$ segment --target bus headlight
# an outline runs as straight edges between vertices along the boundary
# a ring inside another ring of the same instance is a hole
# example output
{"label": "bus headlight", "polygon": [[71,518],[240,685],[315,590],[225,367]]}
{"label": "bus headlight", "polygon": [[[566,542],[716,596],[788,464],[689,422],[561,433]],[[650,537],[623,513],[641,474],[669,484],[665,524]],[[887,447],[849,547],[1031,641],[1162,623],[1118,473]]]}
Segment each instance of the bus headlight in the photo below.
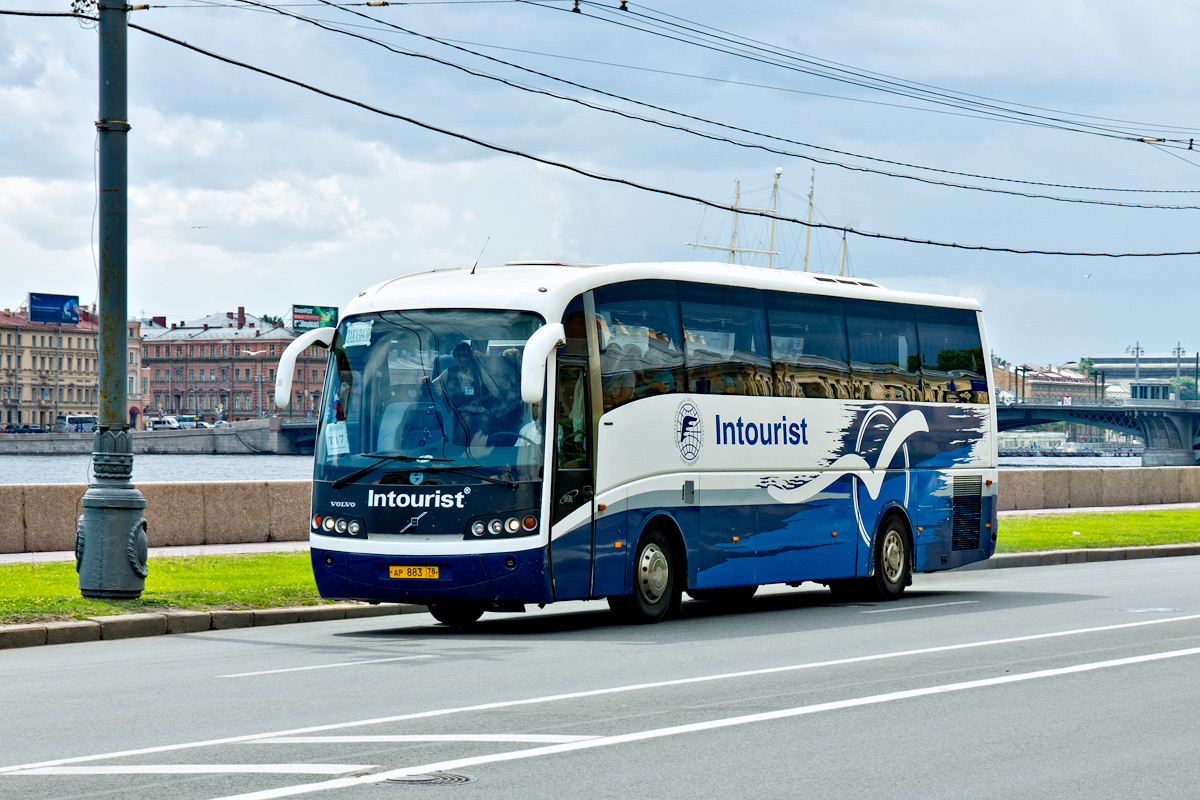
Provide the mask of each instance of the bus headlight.
{"label": "bus headlight", "polygon": [[338,519],[335,524],[335,528],[338,533],[344,533],[347,531],[348,525],[345,519]]}
{"label": "bus headlight", "polygon": [[536,528],[537,524],[537,518],[532,515],[528,515],[522,520],[522,524],[525,530],[532,530]]}
{"label": "bus headlight", "polygon": [[500,519],[492,519],[488,524],[488,530],[493,535],[499,535],[503,530],[503,524]]}
{"label": "bus headlight", "polygon": [[504,524],[506,531],[511,534],[519,532],[520,526],[520,521],[514,517],[506,520]]}
{"label": "bus headlight", "polygon": [[317,530],[321,529],[322,523],[322,518],[319,514],[313,516],[312,523],[312,527]]}
{"label": "bus headlight", "polygon": [[327,517],[323,520],[322,527],[325,531],[333,531],[335,526],[335,521],[333,517]]}
{"label": "bus headlight", "polygon": [[348,532],[352,535],[357,535],[361,530],[361,524],[357,520],[353,521],[350,521],[348,525]]}
{"label": "bus headlight", "polygon": [[484,535],[486,528],[485,524],[481,521],[475,521],[471,527],[472,534],[478,537]]}

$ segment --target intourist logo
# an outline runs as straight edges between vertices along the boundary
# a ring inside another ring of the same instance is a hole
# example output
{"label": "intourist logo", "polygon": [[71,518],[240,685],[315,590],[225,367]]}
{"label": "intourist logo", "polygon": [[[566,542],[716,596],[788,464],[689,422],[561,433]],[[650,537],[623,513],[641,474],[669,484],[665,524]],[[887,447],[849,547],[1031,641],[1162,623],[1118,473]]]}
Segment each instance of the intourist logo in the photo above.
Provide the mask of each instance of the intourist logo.
{"label": "intourist logo", "polygon": [[388,492],[377,492],[373,490],[368,490],[367,507],[429,508],[464,508],[464,496],[470,492],[469,486],[456,493],[442,493],[439,489],[432,493],[410,494],[392,491]]}
{"label": "intourist logo", "polygon": [[681,457],[685,463],[693,463],[698,458],[703,441],[703,428],[700,412],[690,399],[686,399],[680,403],[674,420],[675,442]]}
{"label": "intourist logo", "polygon": [[715,416],[715,436],[717,445],[808,445],[806,420],[802,418],[799,422],[789,422],[785,415],[778,420],[766,421],[745,421],[739,416],[736,421],[722,421],[720,415]]}

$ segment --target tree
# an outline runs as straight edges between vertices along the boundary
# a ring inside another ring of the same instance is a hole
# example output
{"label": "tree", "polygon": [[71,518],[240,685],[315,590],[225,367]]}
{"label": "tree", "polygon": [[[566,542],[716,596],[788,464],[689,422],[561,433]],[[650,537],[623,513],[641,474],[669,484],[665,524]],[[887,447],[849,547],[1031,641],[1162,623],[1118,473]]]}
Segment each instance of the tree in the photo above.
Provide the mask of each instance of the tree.
{"label": "tree", "polygon": [[1191,377],[1181,376],[1177,385],[1176,378],[1171,378],[1169,382],[1172,391],[1178,400],[1194,400],[1198,399],[1196,380]]}
{"label": "tree", "polygon": [[263,314],[258,317],[264,322],[272,325],[281,324],[283,323],[282,318],[278,316],[267,314]]}
{"label": "tree", "polygon": [[1089,376],[1094,368],[1094,361],[1089,357],[1082,357],[1078,363],[1079,369],[1085,376]]}

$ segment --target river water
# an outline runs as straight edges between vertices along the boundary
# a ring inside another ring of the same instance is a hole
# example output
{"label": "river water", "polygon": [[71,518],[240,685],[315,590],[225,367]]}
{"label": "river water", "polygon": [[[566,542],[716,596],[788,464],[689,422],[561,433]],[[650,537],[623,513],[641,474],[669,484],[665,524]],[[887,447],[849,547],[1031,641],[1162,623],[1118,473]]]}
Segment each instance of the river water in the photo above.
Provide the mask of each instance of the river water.
{"label": "river water", "polygon": [[[265,480],[312,480],[313,456],[247,455],[184,455],[148,454],[135,456],[133,478],[134,484],[167,482]],[[91,483],[90,455],[0,455],[0,484]],[[1141,458],[1135,457],[1013,457],[999,459],[1000,468],[1136,467],[1141,465]]]}

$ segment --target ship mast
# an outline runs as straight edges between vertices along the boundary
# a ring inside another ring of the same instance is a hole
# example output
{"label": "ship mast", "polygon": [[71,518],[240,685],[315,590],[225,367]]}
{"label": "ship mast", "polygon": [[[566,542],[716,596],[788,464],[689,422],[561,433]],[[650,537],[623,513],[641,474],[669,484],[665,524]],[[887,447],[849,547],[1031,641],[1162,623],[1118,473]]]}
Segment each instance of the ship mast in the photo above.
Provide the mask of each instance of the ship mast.
{"label": "ship mast", "polygon": [[[777,166],[773,183],[771,208],[767,209],[740,205],[740,181],[735,182],[735,202],[731,208],[734,214],[731,244],[727,246],[688,242],[689,246],[728,251],[730,255],[730,263],[733,264],[737,253],[768,254],[768,268],[773,268],[773,256],[778,254],[774,249],[774,236],[779,178],[784,170]],[[737,229],[739,212],[743,211],[763,212],[770,215],[771,221],[769,246],[767,250],[748,248],[737,246]]]}

